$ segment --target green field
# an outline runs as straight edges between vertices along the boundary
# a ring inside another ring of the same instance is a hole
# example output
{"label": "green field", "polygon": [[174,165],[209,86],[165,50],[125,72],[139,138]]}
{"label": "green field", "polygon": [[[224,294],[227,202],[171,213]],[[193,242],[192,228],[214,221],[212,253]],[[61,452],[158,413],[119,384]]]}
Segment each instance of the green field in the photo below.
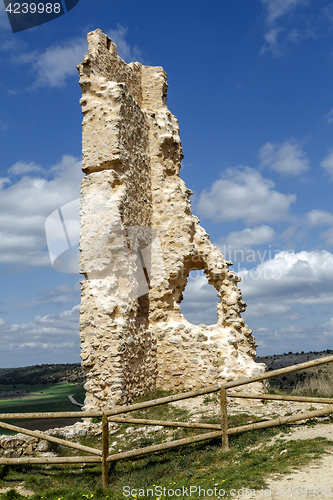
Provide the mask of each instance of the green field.
{"label": "green field", "polygon": [[[0,413],[26,413],[49,412],[80,411],[81,407],[71,403],[68,397],[71,394],[77,402],[83,403],[85,395],[84,387],[65,382],[48,385],[27,385],[23,384],[13,385],[0,385]],[[0,434],[8,434],[9,432],[0,428]],[[22,419],[17,425],[21,424],[24,428],[24,422]]]}
{"label": "green field", "polygon": [[[46,385],[29,385],[19,384],[15,386],[11,385],[0,385],[0,411],[3,413],[34,412],[41,411],[45,412],[52,411],[70,411],[80,407],[71,404],[68,398],[69,395],[73,395],[79,402],[83,403],[84,397],[84,389],[80,386],[64,382],[60,382],[56,384]],[[19,393],[25,393],[22,395],[18,395],[16,399],[14,394],[12,399],[1,398],[1,395],[14,392]]]}

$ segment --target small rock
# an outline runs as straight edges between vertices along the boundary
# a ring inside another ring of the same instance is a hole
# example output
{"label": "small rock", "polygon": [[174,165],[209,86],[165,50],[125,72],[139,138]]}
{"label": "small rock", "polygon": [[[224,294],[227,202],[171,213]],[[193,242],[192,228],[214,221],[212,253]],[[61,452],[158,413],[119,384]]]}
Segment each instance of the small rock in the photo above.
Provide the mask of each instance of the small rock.
{"label": "small rock", "polygon": [[37,451],[40,452],[45,452],[49,451],[49,446],[50,446],[48,441],[44,440],[43,440],[41,441],[40,441],[37,447]]}

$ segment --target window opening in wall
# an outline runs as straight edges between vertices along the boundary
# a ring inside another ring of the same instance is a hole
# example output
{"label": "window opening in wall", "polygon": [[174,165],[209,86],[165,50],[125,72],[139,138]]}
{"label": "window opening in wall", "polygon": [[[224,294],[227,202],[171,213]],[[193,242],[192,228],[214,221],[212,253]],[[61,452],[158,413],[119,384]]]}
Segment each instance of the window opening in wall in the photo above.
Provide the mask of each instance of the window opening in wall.
{"label": "window opening in wall", "polygon": [[181,308],[180,313],[191,323],[196,325],[200,324],[211,325],[217,323],[217,305],[218,301],[217,292],[213,286],[209,284],[206,276],[202,270],[194,270],[190,272],[186,287],[183,293],[183,299],[180,304]]}

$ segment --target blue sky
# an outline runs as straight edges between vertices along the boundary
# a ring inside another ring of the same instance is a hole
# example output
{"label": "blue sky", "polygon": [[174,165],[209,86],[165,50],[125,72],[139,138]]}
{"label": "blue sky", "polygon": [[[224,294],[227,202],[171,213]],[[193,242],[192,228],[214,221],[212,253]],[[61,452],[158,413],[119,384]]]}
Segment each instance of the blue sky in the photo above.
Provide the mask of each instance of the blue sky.
{"label": "blue sky", "polygon": [[[144,64],[164,66],[169,80],[168,106],[179,120],[184,156],[181,176],[193,191],[192,208],[211,238],[234,263],[233,269],[242,277],[241,288],[248,307],[244,316],[257,341],[259,355],[296,351],[333,349],[333,210],[332,206],[333,160],[333,0],[285,0],[189,1],[161,3],[156,1],[80,0],[79,4],[66,15],[30,30],[12,34],[2,1],[0,7],[0,149],[0,367],[56,362],[79,362],[79,328],[80,276],[56,272],[50,264],[45,235],[45,220],[54,210],[78,198],[80,190],[81,127],[80,90],[76,67],[87,50],[86,33],[97,28],[106,32],[118,46],[118,52],[127,62],[138,60]],[[201,275],[195,274],[185,291],[182,309],[188,320],[198,323],[215,323],[216,295]]]}

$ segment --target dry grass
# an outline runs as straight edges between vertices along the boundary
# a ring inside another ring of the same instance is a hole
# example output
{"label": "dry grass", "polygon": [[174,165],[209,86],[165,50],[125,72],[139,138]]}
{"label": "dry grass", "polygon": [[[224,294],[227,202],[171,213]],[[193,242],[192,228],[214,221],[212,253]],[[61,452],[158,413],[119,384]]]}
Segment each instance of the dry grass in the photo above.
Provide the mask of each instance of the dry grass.
{"label": "dry grass", "polygon": [[319,374],[313,374],[302,381],[297,382],[292,392],[293,394],[298,395],[302,395],[324,397],[333,397],[333,378],[321,373]]}

